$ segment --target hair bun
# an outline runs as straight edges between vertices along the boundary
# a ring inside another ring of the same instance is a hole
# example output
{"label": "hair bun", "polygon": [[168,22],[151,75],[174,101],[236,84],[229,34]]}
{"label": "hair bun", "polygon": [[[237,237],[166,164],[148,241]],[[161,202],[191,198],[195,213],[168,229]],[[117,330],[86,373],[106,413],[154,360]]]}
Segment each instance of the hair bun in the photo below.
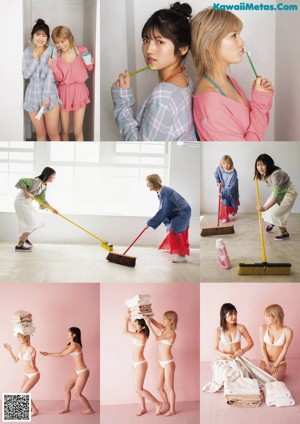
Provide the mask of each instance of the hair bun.
{"label": "hair bun", "polygon": [[42,25],[40,24],[45,24],[45,21],[43,19],[38,19],[36,22],[36,24]]}
{"label": "hair bun", "polygon": [[176,2],[170,6],[170,10],[171,10],[184,16],[189,20],[192,16],[192,8],[188,3],[184,3]]}

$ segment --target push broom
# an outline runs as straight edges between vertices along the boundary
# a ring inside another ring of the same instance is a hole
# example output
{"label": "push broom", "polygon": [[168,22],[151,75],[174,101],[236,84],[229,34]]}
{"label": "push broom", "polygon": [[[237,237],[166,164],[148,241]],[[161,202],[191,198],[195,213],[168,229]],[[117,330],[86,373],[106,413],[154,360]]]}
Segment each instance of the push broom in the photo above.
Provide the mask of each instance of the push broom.
{"label": "push broom", "polygon": [[233,234],[234,232],[234,227],[233,225],[219,226],[219,221],[220,221],[219,217],[220,213],[221,197],[222,184],[219,185],[218,204],[218,212],[217,223],[217,227],[211,227],[203,228],[201,231],[201,236],[206,237],[204,236],[219,235]]}
{"label": "push broom", "polygon": [[[110,243],[100,238],[84,228],[79,225],[73,221],[63,215],[59,213],[57,214],[64,219],[77,227],[96,239],[101,242],[101,247],[109,251],[112,251],[113,249],[113,245]],[[36,201],[42,206],[47,209],[52,210],[48,205],[44,203],[40,200],[34,197],[35,202]]]}
{"label": "push broom", "polygon": [[136,261],[136,257],[129,256],[125,256],[126,254],[129,250],[141,236],[146,230],[149,227],[145,227],[124,252],[123,254],[111,253],[110,252],[106,258],[106,259],[111,262],[122,265],[130,267],[135,267]]}
{"label": "push broom", "polygon": [[[249,264],[241,263],[239,264],[238,275],[289,275],[291,270],[291,263],[267,263],[264,240],[262,225],[261,211],[258,211],[258,217],[260,234],[260,238],[262,253],[262,262],[260,263]],[[260,206],[260,199],[258,185],[258,180],[259,179],[255,178],[256,190],[256,195],[257,205]]]}

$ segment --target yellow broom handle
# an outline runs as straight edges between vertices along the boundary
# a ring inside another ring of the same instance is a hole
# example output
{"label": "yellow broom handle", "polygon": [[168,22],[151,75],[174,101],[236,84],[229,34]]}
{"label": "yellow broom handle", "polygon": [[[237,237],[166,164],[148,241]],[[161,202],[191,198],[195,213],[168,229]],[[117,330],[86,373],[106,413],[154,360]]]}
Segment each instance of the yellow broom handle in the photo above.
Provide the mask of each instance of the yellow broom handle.
{"label": "yellow broom handle", "polygon": [[[84,231],[88,234],[95,238],[96,239],[102,242],[102,243],[106,243],[105,240],[102,239],[98,237],[92,233],[82,227],[68,218],[63,215],[59,213],[58,214],[58,215],[72,224]],[[46,208],[52,211],[52,208],[51,208],[40,200],[34,197],[34,201],[35,200],[41,205],[45,208]]]}
{"label": "yellow broom handle", "polygon": [[[258,215],[260,231],[260,237],[262,252],[262,261],[263,263],[267,262],[266,257],[265,247],[264,240],[262,225],[261,211],[258,211]],[[258,184],[258,180],[256,176],[255,180],[256,188],[256,194],[257,206],[260,206],[260,198]]]}

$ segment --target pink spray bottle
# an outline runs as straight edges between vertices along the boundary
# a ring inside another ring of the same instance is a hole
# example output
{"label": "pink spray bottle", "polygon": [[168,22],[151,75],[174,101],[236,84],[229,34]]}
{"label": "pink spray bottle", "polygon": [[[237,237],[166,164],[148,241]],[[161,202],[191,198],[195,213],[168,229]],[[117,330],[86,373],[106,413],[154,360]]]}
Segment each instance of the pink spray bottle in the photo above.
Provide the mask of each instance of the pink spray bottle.
{"label": "pink spray bottle", "polygon": [[231,263],[229,258],[227,252],[225,245],[222,239],[220,238],[216,240],[216,247],[219,261],[219,265],[223,268],[227,269],[231,268]]}

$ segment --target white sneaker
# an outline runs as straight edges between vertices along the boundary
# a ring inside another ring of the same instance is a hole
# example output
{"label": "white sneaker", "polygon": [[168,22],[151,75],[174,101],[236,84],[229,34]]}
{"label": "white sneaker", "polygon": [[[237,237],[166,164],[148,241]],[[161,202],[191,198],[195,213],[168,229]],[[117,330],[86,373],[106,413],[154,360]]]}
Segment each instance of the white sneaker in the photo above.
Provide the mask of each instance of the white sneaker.
{"label": "white sneaker", "polygon": [[175,263],[182,263],[187,262],[186,256],[177,255],[176,254],[174,258],[173,256],[172,262]]}
{"label": "white sneaker", "polygon": [[225,219],[223,219],[222,218],[221,223],[226,224],[227,222],[227,220]]}

